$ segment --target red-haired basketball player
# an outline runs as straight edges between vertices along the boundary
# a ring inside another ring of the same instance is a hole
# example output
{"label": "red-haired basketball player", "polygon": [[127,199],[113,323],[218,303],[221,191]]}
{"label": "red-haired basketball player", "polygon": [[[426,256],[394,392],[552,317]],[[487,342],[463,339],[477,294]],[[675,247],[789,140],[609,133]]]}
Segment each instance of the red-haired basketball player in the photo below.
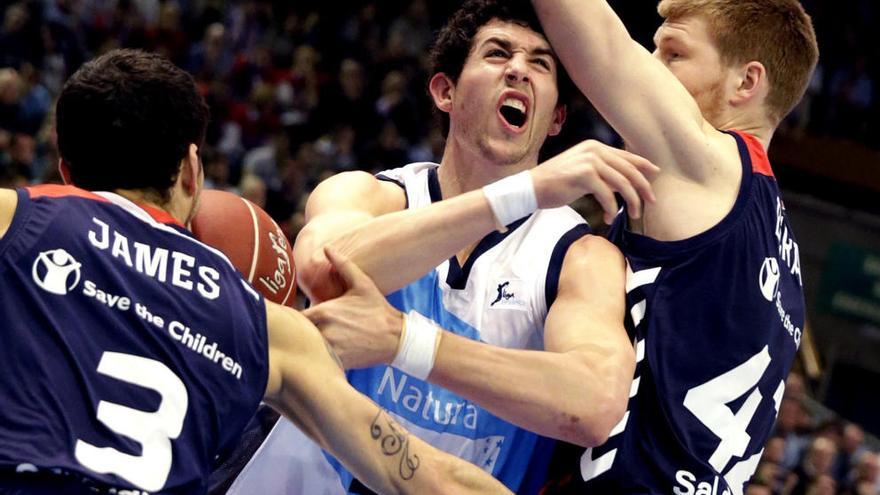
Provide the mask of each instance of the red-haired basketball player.
{"label": "red-haired basketball player", "polygon": [[766,152],[777,125],[802,97],[819,54],[811,21],[797,0],[662,0],[658,8],[665,21],[655,35],[656,50],[652,54],[633,41],[606,0],[532,0],[550,40],[577,85],[635,152],[649,158],[663,170],[654,183],[657,203],[646,204],[639,221],[631,208],[618,217],[610,236],[627,258],[630,271],[627,283],[629,328],[636,342],[638,364],[628,412],[607,443],[569,461],[570,482],[547,492],[638,494],[647,493],[740,493],[756,467],[782,400],[785,379],[799,345],[804,322],[804,303],[798,250]]}

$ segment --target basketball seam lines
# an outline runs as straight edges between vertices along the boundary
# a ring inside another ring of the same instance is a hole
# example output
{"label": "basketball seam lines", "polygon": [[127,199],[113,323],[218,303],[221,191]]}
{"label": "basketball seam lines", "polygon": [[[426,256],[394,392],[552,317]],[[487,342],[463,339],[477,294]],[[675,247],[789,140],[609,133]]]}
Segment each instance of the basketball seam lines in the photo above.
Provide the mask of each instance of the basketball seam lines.
{"label": "basketball seam lines", "polygon": [[292,292],[293,287],[296,285],[296,279],[294,274],[292,272],[291,277],[291,281],[288,287],[287,293],[286,294],[282,302],[281,303],[282,305],[286,305],[289,298]]}
{"label": "basketball seam lines", "polygon": [[248,208],[253,222],[254,240],[254,246],[252,256],[252,264],[247,279],[249,283],[253,284],[253,278],[259,257],[259,222],[255,211],[250,202],[242,198],[240,198]]}

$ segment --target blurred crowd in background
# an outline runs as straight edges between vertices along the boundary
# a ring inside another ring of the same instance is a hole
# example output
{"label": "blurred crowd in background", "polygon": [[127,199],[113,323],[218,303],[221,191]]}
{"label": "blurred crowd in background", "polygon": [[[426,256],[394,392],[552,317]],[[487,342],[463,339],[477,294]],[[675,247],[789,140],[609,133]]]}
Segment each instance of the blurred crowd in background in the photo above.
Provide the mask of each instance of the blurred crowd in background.
{"label": "blurred crowd in background", "polygon": [[845,421],[815,407],[815,403],[808,397],[804,379],[801,374],[793,372],[788,377],[774,432],[768,441],[757,465],[756,472],[744,495],[874,495],[880,493],[880,460],[876,448],[876,441],[867,443],[865,431],[857,424]]}
{"label": "blurred crowd in background", "polygon": [[[352,1],[92,0],[0,0],[0,188],[58,180],[53,118],[54,101],[67,77],[88,59],[118,46],[160,52],[193,74],[212,111],[205,145],[200,151],[209,187],[235,191],[264,207],[294,237],[302,221],[301,210],[308,192],[324,177],[340,171],[360,169],[373,172],[415,161],[440,161],[444,140],[427,93],[428,50],[435,32],[461,2],[414,0]],[[804,5],[814,17],[823,57],[804,100],[779,132],[852,140],[869,147],[880,147],[880,103],[875,95],[880,55],[875,28],[880,4],[874,0],[804,0]],[[781,406],[777,431],[766,447],[750,494],[878,494],[878,456],[865,446],[862,430],[856,425],[814,415],[805,404],[802,380],[794,374]],[[551,155],[580,140],[591,138],[617,144],[619,139],[582,97],[569,102],[569,116],[563,134],[549,141],[544,154]],[[660,20],[646,2],[637,7],[612,0],[639,41],[648,42]],[[588,203],[583,214],[596,218]]]}

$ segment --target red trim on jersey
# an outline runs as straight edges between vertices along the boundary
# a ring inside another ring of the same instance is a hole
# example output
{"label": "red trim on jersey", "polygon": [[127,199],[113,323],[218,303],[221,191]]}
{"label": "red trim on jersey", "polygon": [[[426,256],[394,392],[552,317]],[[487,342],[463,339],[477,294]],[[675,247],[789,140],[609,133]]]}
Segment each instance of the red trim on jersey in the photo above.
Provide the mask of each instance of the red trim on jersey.
{"label": "red trim on jersey", "polygon": [[136,203],[138,207],[142,208],[146,212],[155,220],[161,223],[167,224],[171,224],[183,227],[182,223],[181,223],[169,213],[164,210],[151,206],[143,204]]}
{"label": "red trim on jersey", "polygon": [[44,184],[44,185],[31,186],[26,188],[31,199],[43,197],[57,198],[60,197],[79,197],[108,203],[107,199],[88,191],[69,185]]}
{"label": "red trim on jersey", "polygon": [[[69,185],[46,184],[44,185],[31,186],[26,188],[31,199],[43,197],[57,198],[62,197],[77,197],[104,202],[110,202],[109,200],[95,193]],[[142,209],[152,218],[158,222],[166,224],[171,224],[184,227],[180,222],[167,212],[158,208],[143,204],[135,203]]]}
{"label": "red trim on jersey", "polygon": [[765,149],[760,141],[753,135],[741,131],[731,130],[743,138],[747,146],[751,159],[753,172],[770,177],[775,177]]}

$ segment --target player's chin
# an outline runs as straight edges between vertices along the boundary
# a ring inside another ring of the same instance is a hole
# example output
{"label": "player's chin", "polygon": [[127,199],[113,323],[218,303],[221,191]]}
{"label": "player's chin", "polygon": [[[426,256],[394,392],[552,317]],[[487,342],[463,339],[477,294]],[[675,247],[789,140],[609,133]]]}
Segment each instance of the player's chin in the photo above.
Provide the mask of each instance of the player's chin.
{"label": "player's chin", "polygon": [[488,157],[491,162],[499,166],[517,165],[521,163],[528,154],[523,152],[522,147],[513,147],[508,144],[507,146],[499,145],[484,149],[484,155]]}
{"label": "player's chin", "polygon": [[517,139],[507,140],[499,144],[497,154],[499,158],[498,162],[509,165],[517,165],[522,163],[533,155],[537,155],[532,151],[537,147],[527,139],[523,137]]}

